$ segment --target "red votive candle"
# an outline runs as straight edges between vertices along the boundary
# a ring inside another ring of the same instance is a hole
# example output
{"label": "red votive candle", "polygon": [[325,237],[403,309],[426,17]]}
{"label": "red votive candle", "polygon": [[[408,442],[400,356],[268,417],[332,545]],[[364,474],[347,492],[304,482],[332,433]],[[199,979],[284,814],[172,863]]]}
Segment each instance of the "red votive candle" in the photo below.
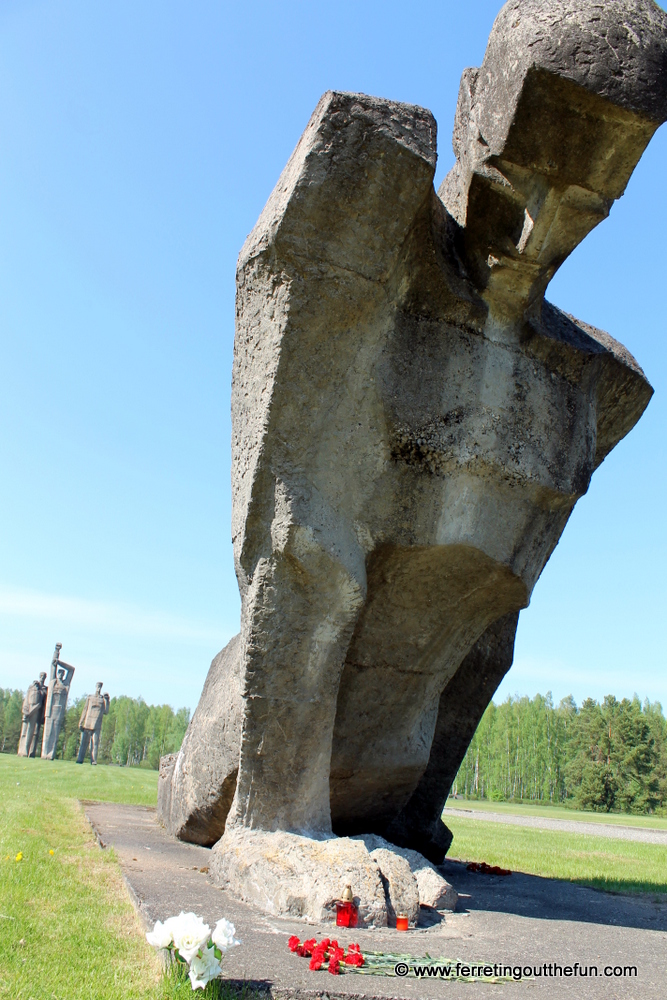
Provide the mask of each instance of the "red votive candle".
{"label": "red votive candle", "polygon": [[337,926],[356,928],[358,920],[358,908],[354,901],[354,897],[352,891],[351,886],[347,885],[341,899],[336,902],[336,922]]}
{"label": "red votive candle", "polygon": [[358,911],[354,902],[346,901],[337,903],[337,911],[336,922],[337,926],[356,928],[357,924],[358,916]]}
{"label": "red votive candle", "polygon": [[407,915],[402,914],[398,914],[396,920],[396,929],[400,931],[408,931],[408,919]]}

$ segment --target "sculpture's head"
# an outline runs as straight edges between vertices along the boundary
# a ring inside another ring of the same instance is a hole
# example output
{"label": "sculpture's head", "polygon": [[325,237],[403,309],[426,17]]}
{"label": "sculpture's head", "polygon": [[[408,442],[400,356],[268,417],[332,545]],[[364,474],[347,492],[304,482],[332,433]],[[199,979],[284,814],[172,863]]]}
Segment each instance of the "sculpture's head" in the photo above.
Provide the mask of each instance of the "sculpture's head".
{"label": "sculpture's head", "polygon": [[622,195],[633,170],[656,128],[667,119],[667,14],[651,0],[618,0],[612,4],[593,0],[511,0],[502,9],[493,25],[482,67],[463,72],[452,143],[458,161],[438,193],[465,232],[463,242],[467,267],[493,312],[512,318],[522,315],[533,302],[541,302],[547,284],[561,263],[594,226],[607,216],[614,200]]}
{"label": "sculpture's head", "polygon": [[59,668],[57,672],[59,680],[64,683],[65,675],[65,671],[63,668]]}
{"label": "sculpture's head", "polygon": [[97,682],[96,687],[96,693],[98,696],[102,693],[101,692],[103,686],[103,682]]}
{"label": "sculpture's head", "polygon": [[45,682],[47,676],[46,672],[42,672],[39,676],[39,684],[43,686]]}

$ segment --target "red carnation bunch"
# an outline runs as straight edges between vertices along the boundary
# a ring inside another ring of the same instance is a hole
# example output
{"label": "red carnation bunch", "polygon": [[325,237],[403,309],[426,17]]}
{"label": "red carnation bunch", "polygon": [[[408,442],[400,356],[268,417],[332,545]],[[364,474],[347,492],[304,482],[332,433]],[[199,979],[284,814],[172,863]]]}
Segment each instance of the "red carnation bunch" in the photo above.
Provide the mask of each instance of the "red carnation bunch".
{"label": "red carnation bunch", "polygon": [[330,942],[329,938],[324,938],[320,943],[315,945],[311,952],[311,959],[309,965],[309,969],[317,972],[328,958],[328,949]]}
{"label": "red carnation bunch", "polygon": [[340,963],[354,967],[362,967],[365,961],[359,945],[355,943],[349,945],[345,955],[345,949],[339,946],[338,941],[325,938],[319,943],[313,938],[301,943],[297,936],[291,936],[288,941],[288,949],[299,956],[310,957],[309,970],[318,971],[326,964],[329,972],[334,975],[340,974]]}

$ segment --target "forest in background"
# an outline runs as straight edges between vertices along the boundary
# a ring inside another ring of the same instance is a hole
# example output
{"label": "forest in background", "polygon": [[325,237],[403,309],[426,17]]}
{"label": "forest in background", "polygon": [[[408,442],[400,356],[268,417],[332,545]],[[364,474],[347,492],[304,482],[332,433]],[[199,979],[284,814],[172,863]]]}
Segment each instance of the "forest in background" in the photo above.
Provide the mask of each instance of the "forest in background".
{"label": "forest in background", "polygon": [[[169,705],[149,706],[143,700],[123,696],[111,698],[109,712],[103,721],[98,758],[99,763],[158,768],[160,756],[177,751],[180,747],[190,718],[189,709],[183,708],[175,712]],[[21,729],[23,692],[0,688],[0,752],[16,754]],[[56,753],[56,759],[75,760],[77,755],[79,743],[79,720],[86,696],[73,701],[68,707],[64,724],[59,737]]]}
{"label": "forest in background", "polygon": [[[499,705],[491,703],[484,714],[450,791],[459,798],[561,804],[583,809],[647,813],[667,811],[667,723],[660,704],[607,696],[601,704],[589,698],[578,708],[570,696],[554,707],[551,694],[509,699]],[[124,696],[111,699],[109,713],[104,720],[98,759],[101,763],[158,768],[160,756],[179,750],[189,721],[189,709],[174,711],[169,705],[149,706],[142,700]],[[22,691],[0,689],[0,752],[16,753],[21,727]],[[69,706],[57,750],[58,759],[75,760],[79,743],[78,723],[85,698],[79,698]]]}
{"label": "forest in background", "polygon": [[497,801],[523,801],[570,805],[581,809],[643,813],[657,812],[667,809],[667,725],[660,703],[640,702],[638,698],[618,700],[609,694],[601,704],[589,698],[578,708],[570,696],[554,707],[550,693],[545,697],[508,699],[500,705],[490,704],[483,716],[453,784],[451,794],[459,797]]}

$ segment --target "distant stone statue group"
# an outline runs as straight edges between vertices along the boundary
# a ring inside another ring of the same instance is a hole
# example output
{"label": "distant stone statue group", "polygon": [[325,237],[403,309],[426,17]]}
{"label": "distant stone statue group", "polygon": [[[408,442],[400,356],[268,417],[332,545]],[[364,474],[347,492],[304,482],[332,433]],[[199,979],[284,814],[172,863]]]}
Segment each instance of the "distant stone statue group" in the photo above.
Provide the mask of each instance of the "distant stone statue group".
{"label": "distant stone statue group", "polygon": [[[41,758],[54,760],[58,740],[65,716],[70,687],[75,668],[59,659],[62,644],[57,643],[52,659],[48,686],[46,682],[47,673],[43,672],[28,688],[22,706],[22,728],[18,748],[18,756],[36,757],[40,739],[42,735]],[[95,693],[87,697],[79,722],[81,737],[77,762],[82,764],[90,746],[91,764],[96,765],[103,719],[109,710],[109,693],[102,694],[102,682],[97,682]]]}

